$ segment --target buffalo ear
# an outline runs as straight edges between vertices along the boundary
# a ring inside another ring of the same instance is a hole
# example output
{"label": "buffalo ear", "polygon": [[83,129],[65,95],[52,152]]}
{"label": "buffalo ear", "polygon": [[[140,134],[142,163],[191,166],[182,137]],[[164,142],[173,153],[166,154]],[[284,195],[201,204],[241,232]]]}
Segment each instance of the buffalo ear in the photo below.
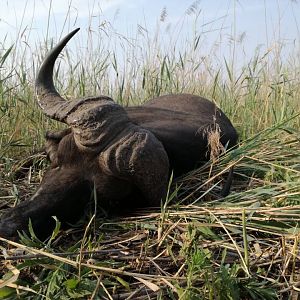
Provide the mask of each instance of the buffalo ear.
{"label": "buffalo ear", "polygon": [[140,193],[143,199],[136,199],[139,201],[136,205],[145,206],[160,206],[161,202],[165,200],[167,189],[169,173],[169,162],[167,154],[161,142],[149,131],[134,125],[134,129],[125,138],[120,140],[105,151],[100,154],[100,163],[102,168],[115,176],[130,182]]}
{"label": "buffalo ear", "polygon": [[64,137],[72,132],[71,128],[67,128],[67,129],[55,131],[47,131],[45,137],[46,140],[45,145],[45,150],[49,159],[51,163],[52,168],[56,167],[58,164],[58,156],[57,158],[58,147],[60,142]]}

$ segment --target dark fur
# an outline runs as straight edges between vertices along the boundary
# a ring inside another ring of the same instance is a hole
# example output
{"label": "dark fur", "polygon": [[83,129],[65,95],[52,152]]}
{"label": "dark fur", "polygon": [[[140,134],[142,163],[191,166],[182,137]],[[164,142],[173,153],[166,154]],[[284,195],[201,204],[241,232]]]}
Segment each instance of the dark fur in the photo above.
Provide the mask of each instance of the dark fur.
{"label": "dark fur", "polygon": [[[17,230],[25,230],[31,217],[34,227],[41,233],[48,232],[47,228],[52,223],[51,216],[55,215],[61,220],[67,222],[76,221],[82,213],[92,190],[95,184],[100,205],[106,208],[116,206],[158,206],[165,195],[168,177],[171,170],[178,176],[194,168],[201,162],[208,160],[209,156],[207,136],[204,130],[213,126],[216,121],[219,125],[221,130],[221,141],[223,145],[235,146],[237,139],[237,134],[227,117],[213,104],[207,100],[196,96],[188,95],[174,95],[158,97],[139,107],[130,107],[126,109],[130,121],[126,128],[121,130],[123,139],[118,138],[109,145],[99,151],[87,151],[78,148],[74,140],[73,129],[47,133],[45,147],[51,162],[51,169],[47,171],[39,189],[31,199],[8,211],[2,218],[0,224],[0,232],[2,236],[13,238],[17,236]],[[167,152],[171,168],[164,169],[167,163],[163,151]],[[163,153],[157,156],[158,150]]]}
{"label": "dark fur", "polygon": [[220,130],[220,143],[229,148],[235,146],[237,141],[237,134],[229,119],[225,115],[214,103],[198,96],[186,94],[162,96],[151,100],[142,106],[123,108],[108,97],[102,96],[66,101],[59,95],[54,86],[52,77],[55,60],[65,45],[78,29],[69,34],[51,50],[45,59],[37,76],[36,87],[38,102],[45,114],[52,118],[67,124],[71,128],[61,131],[46,133],[46,151],[51,162],[51,168],[46,173],[37,191],[29,201],[25,201],[16,207],[11,209],[0,218],[0,235],[7,238],[17,238],[17,231],[26,229],[30,218],[35,229],[43,236],[49,234],[53,222],[51,216],[56,215],[62,222],[74,222],[81,216],[92,191],[96,191],[98,203],[101,207],[159,206],[165,199],[169,176],[172,170],[177,177],[193,169],[203,162],[209,160],[208,131]]}

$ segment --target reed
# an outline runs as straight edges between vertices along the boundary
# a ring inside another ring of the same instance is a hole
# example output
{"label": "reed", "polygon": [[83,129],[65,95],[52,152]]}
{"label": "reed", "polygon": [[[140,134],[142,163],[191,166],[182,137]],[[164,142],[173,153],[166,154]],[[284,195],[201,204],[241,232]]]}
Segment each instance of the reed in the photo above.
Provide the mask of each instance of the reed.
{"label": "reed", "polygon": [[[226,113],[238,129],[240,137],[240,147],[170,184],[169,205],[157,210],[140,211],[125,218],[108,219],[104,216],[97,217],[92,226],[85,228],[81,223],[66,232],[59,230],[59,221],[50,241],[39,241],[30,229],[30,236],[23,235],[20,245],[1,238],[2,257],[0,299],[72,299],[294,299],[299,291],[299,224],[300,196],[299,115],[300,81],[299,49],[295,49],[286,60],[281,59],[285,40],[278,40],[282,46],[254,52],[250,60],[241,66],[237,60],[242,54],[242,39],[235,39],[226,58],[218,56],[225,45],[217,40],[205,46],[211,55],[204,56],[201,50],[210,32],[197,32],[201,7],[195,1],[184,14],[183,22],[188,18],[194,25],[194,31],[187,39],[177,26],[166,35],[163,30],[167,12],[163,10],[154,32],[139,24],[133,36],[122,36],[110,25],[105,23],[93,27],[92,15],[89,29],[82,28],[84,38],[73,39],[57,61],[54,79],[58,90],[67,98],[100,94],[108,95],[123,105],[137,105],[152,97],[168,93],[194,93],[214,100]],[[50,33],[52,16],[49,8],[48,30],[45,36],[32,42],[30,34],[34,27],[26,26],[26,34],[22,34],[25,24],[18,28],[16,41],[11,45],[5,39],[0,46],[0,206],[12,205],[32,194],[40,180],[47,164],[44,157],[33,153],[42,146],[45,131],[62,125],[43,116],[37,107],[34,94],[34,78],[42,59],[55,42],[73,25],[70,12],[66,13],[63,29],[55,36]],[[231,194],[222,200],[215,196],[222,187],[224,176],[231,166],[235,166],[235,177]],[[27,160],[34,161],[23,179],[16,179],[16,175]]]}

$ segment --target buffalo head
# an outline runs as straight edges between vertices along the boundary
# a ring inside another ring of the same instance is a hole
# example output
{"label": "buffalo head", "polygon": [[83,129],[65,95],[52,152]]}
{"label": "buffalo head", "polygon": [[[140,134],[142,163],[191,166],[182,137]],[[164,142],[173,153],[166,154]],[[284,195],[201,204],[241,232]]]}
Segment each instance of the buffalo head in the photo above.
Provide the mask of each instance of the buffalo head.
{"label": "buffalo head", "polygon": [[25,201],[2,216],[0,224],[0,236],[15,237],[18,230],[26,229],[30,217],[35,228],[40,231],[46,231],[52,221],[51,216],[56,216],[61,220],[70,222],[77,219],[83,210],[91,191],[95,188],[100,205],[106,206],[112,203],[118,203],[130,199],[140,206],[158,206],[165,195],[168,178],[169,166],[168,157],[160,141],[149,131],[134,124],[129,118],[125,110],[108,97],[103,96],[67,101],[61,97],[54,87],[52,76],[55,61],[61,51],[74,34],[79,30],[77,29],[69,34],[51,50],[45,59],[38,73],[36,81],[36,93],[39,106],[47,116],[68,125],[70,129],[57,132],[50,132],[46,134],[46,150],[51,162],[51,167],[46,173],[37,191],[29,201]]}

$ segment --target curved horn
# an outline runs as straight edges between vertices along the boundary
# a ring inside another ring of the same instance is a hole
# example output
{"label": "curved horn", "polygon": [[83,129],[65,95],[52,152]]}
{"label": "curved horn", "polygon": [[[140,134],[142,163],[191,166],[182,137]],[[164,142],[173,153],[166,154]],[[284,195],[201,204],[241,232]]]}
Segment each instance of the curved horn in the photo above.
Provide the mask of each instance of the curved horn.
{"label": "curved horn", "polygon": [[49,52],[41,66],[36,79],[36,93],[39,105],[45,114],[51,118],[65,123],[72,127],[72,131],[77,145],[97,148],[106,144],[116,136],[125,126],[129,121],[128,117],[123,107],[117,104],[109,97],[104,96],[90,97],[68,101],[61,97],[55,88],[53,81],[53,72],[54,64],[59,54],[69,41],[79,30],[79,28],[71,32],[65,37]]}
{"label": "curved horn", "polygon": [[64,121],[67,114],[71,109],[70,102],[65,101],[59,94],[56,90],[53,81],[53,72],[54,64],[58,56],[62,50],[68,42],[81,28],[77,28],[60,41],[48,54],[44,60],[40,68],[36,79],[35,86],[38,103],[44,113],[50,117],[59,121]]}

